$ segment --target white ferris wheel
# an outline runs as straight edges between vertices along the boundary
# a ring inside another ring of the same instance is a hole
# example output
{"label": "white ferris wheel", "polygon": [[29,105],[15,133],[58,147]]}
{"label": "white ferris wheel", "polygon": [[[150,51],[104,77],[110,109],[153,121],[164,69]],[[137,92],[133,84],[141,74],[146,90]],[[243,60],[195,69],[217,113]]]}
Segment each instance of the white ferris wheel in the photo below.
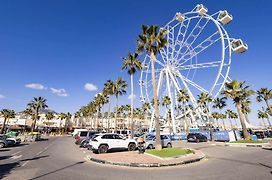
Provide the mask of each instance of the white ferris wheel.
{"label": "white ferris wheel", "polygon": [[[197,126],[206,123],[202,121],[203,111],[198,106],[196,98],[201,92],[205,92],[214,98],[220,93],[225,83],[230,80],[229,73],[231,62],[232,51],[239,53],[244,53],[249,47],[240,39],[230,38],[224,27],[233,20],[233,16],[225,10],[217,12],[211,15],[208,14],[208,9],[202,4],[198,4],[192,11],[185,13],[178,12],[163,28],[168,31],[166,36],[168,43],[167,47],[161,49],[155,60],[155,74],[157,85],[157,95],[160,102],[164,96],[170,97],[171,104],[170,105],[171,125],[174,133],[177,132],[178,125],[184,116],[189,113],[191,121],[191,125]],[[144,67],[141,73],[139,82],[141,94],[141,101],[152,104],[153,95],[151,75],[151,60],[149,54],[144,57]],[[180,89],[185,89],[188,93],[190,97],[190,103],[194,110],[194,115],[191,111],[181,113],[176,110],[179,104],[177,98]],[[151,115],[150,129],[154,129],[154,111],[151,107]]]}

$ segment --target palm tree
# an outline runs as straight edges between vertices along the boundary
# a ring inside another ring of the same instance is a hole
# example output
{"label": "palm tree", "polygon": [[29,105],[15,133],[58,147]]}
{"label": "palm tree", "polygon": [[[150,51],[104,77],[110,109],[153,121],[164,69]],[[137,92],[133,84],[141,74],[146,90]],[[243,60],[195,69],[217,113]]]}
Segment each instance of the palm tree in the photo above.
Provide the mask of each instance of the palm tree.
{"label": "palm tree", "polygon": [[242,101],[241,105],[242,111],[245,116],[246,121],[249,123],[250,123],[248,115],[251,111],[251,108],[249,106],[251,102],[249,98],[246,98],[246,99]]}
{"label": "palm tree", "polygon": [[[101,110],[105,103],[106,104],[108,101],[108,96],[107,96],[102,93],[100,93],[96,95],[95,99],[95,103],[97,107],[97,119],[96,126],[95,126],[97,130],[98,126],[101,126],[100,122],[99,122],[98,118],[101,118]],[[102,126],[103,126],[103,120],[102,122]]]}
{"label": "palm tree", "polygon": [[79,111],[82,115],[82,116],[84,119],[83,118],[83,122],[82,125],[83,123],[83,128],[86,128],[86,123],[89,116],[89,107],[87,106],[82,106]]}
{"label": "palm tree", "polygon": [[218,119],[221,119],[219,117],[219,113],[217,112],[213,112],[211,115],[212,118],[215,119],[216,119],[217,125],[218,128],[219,126]]}
{"label": "palm tree", "polygon": [[65,132],[67,132],[68,126],[70,129],[69,125],[70,127],[70,121],[72,117],[72,115],[69,111],[66,115],[65,124]]}
{"label": "palm tree", "polygon": [[48,122],[54,118],[54,114],[52,112],[48,112],[45,116],[45,117],[47,120],[47,125],[46,123],[47,127],[47,131],[48,131],[48,127],[50,123]]}
{"label": "palm tree", "polygon": [[239,82],[235,80],[232,81],[228,83],[225,83],[225,89],[222,93],[225,97],[230,98],[234,101],[240,119],[241,127],[242,125],[243,134],[245,139],[250,139],[250,136],[248,132],[247,131],[245,121],[246,121],[245,118],[244,114],[243,114],[241,105],[243,100],[244,100],[251,95],[255,94],[254,93],[254,91],[247,89],[250,87],[248,86],[244,86],[245,82]]}
{"label": "palm tree", "polygon": [[269,109],[266,110],[263,106],[262,108],[262,112],[261,110],[258,110],[258,117],[260,120],[261,118],[264,124],[266,128],[267,127],[265,122],[264,119],[267,119],[269,126],[272,127],[270,122],[269,119]]}
{"label": "palm tree", "polygon": [[3,126],[2,124],[1,132],[0,134],[4,134],[5,133],[5,129],[6,123],[10,118],[15,118],[15,112],[14,110],[6,109],[2,109],[0,112],[0,117],[1,115],[4,119]]}
{"label": "palm tree", "polygon": [[131,85],[131,119],[130,123],[131,127],[131,134],[133,138],[134,136],[134,131],[133,113],[134,91],[134,86],[133,77],[137,70],[142,70],[143,66],[141,61],[138,58],[137,60],[138,54],[136,53],[132,54],[129,52],[127,56],[128,57],[123,58],[123,61],[122,70],[126,69],[127,71],[128,69],[128,74],[130,75]]}
{"label": "palm tree", "polygon": [[213,106],[211,107],[215,108],[219,109],[219,110],[221,114],[219,116],[222,121],[224,129],[225,130],[226,130],[224,121],[223,116],[223,114],[221,112],[223,108],[227,106],[226,101],[227,98],[225,97],[220,97],[222,98],[217,98],[213,100]]}
{"label": "palm tree", "polygon": [[165,37],[166,33],[167,35],[167,30],[160,28],[160,30],[158,26],[150,25],[152,26],[147,26],[143,25],[142,28],[142,33],[137,41],[138,46],[136,50],[140,53],[145,51],[150,57],[151,61],[152,80],[153,88],[154,102],[155,100],[154,106],[154,110],[156,126],[155,128],[156,132],[156,149],[162,149],[160,135],[160,128],[159,113],[159,109],[157,93],[157,88],[155,76],[155,66],[156,54],[161,52],[159,50],[167,46],[167,40]]}
{"label": "palm tree", "polygon": [[169,96],[164,96],[162,100],[162,106],[165,106],[166,107],[167,115],[167,119],[170,127],[171,120],[170,119],[170,114],[169,105],[171,104],[171,100]]}
{"label": "palm tree", "polygon": [[261,89],[257,91],[257,98],[256,98],[258,102],[260,102],[264,100],[267,106],[267,107],[269,110],[270,111],[269,114],[272,115],[272,106],[269,105],[269,100],[271,100],[272,98],[272,89],[269,90],[268,88],[261,88]]}
{"label": "palm tree", "polygon": [[116,110],[115,117],[114,130],[116,133],[117,127],[117,118],[118,104],[118,100],[120,95],[122,95],[126,94],[126,90],[125,90],[127,86],[126,80],[125,82],[121,77],[118,77],[116,81],[114,82],[113,87],[113,94],[115,95],[116,99]]}
{"label": "palm tree", "polygon": [[211,141],[213,141],[213,136],[211,124],[209,116],[209,110],[208,105],[211,101],[212,103],[212,99],[208,93],[204,92],[202,92],[199,96],[198,94],[198,99],[197,101],[205,114],[207,114],[207,116],[209,124],[210,133]]}
{"label": "palm tree", "polygon": [[108,114],[107,120],[108,118],[107,123],[107,130],[109,133],[110,129],[110,115],[111,111],[110,113],[111,103],[111,95],[113,95],[113,90],[114,82],[111,80],[107,80],[107,81],[104,85],[103,93],[108,96],[108,112],[107,116]]}
{"label": "palm tree", "polygon": [[63,120],[67,118],[67,117],[66,113],[63,113],[63,112],[59,114],[58,117],[60,119],[59,130],[60,132],[61,128],[61,125]]}
{"label": "palm tree", "polygon": [[222,121],[223,127],[225,131],[226,129],[224,120],[226,119],[226,114],[222,113],[219,113],[219,117]]}
{"label": "palm tree", "polygon": [[48,107],[46,103],[46,99],[42,97],[37,97],[30,101],[30,103],[28,103],[28,107],[32,109],[33,110],[35,115],[34,122],[32,126],[32,127],[31,131],[33,132],[36,127],[36,121],[38,120],[39,116],[39,111],[40,109],[44,109]]}
{"label": "palm tree", "polygon": [[225,113],[230,122],[231,128],[232,130],[233,128],[232,119],[234,119],[234,114],[233,116],[234,112],[232,111],[233,110],[227,109]]}
{"label": "palm tree", "polygon": [[[78,111],[74,114],[74,118],[76,119],[76,126],[78,126],[78,121],[81,117],[81,115],[80,111]],[[82,124],[81,122],[81,126],[82,128]]]}
{"label": "palm tree", "polygon": [[24,127],[24,131],[26,132],[27,121],[30,116],[32,121],[33,121],[35,115],[34,114],[32,109],[28,107],[29,108],[26,108],[23,112],[23,113],[26,117],[26,119]]}

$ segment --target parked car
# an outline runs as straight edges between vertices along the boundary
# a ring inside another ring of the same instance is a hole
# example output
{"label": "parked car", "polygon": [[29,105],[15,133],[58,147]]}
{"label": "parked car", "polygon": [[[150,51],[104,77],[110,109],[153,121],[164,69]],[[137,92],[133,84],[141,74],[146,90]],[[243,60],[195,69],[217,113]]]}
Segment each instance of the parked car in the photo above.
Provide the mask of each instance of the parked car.
{"label": "parked car", "polygon": [[[155,143],[156,139],[155,135],[147,135],[145,139],[146,148],[149,149],[153,149],[155,147]],[[171,148],[172,148],[172,142],[170,136],[166,135],[160,135],[161,139],[161,141],[162,147]]]}
{"label": "parked car", "polygon": [[129,149],[127,150],[132,151],[136,150],[137,146],[137,142],[133,139],[128,139],[123,136],[119,134],[111,133],[104,133],[106,134],[101,134],[98,136],[92,139],[92,140],[90,143],[91,149],[96,153],[106,153],[110,150],[119,149]]}
{"label": "parked car", "polygon": [[73,129],[75,130],[71,133],[74,138],[76,134],[78,134],[79,131],[89,131],[86,129]]}
{"label": "parked car", "polygon": [[207,142],[207,137],[200,133],[189,133],[187,136],[187,142],[197,142],[195,143],[202,142]]}
{"label": "parked car", "polygon": [[15,145],[16,144],[17,145],[21,143],[21,139],[17,137],[7,136],[7,140],[9,141],[13,141]]}
{"label": "parked car", "polygon": [[6,139],[9,137],[3,134],[0,134],[0,148],[11,146],[15,144],[15,142],[11,140]]}
{"label": "parked car", "polygon": [[78,131],[78,133],[74,136],[75,138],[75,144],[79,145],[83,139],[85,139],[87,136],[89,131],[87,130],[82,130]]}
{"label": "parked car", "polygon": [[89,142],[93,137],[93,136],[97,134],[99,132],[93,131],[89,131],[86,137],[84,139],[83,137],[80,143],[80,147],[87,148],[89,144]]}

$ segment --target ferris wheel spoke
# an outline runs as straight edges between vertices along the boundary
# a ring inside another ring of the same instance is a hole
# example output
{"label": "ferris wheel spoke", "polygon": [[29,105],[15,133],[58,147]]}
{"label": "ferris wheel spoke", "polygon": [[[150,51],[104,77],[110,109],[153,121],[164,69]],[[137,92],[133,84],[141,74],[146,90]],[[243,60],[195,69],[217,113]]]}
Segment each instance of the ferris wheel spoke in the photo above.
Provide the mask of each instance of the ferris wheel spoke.
{"label": "ferris wheel spoke", "polygon": [[186,70],[195,69],[208,68],[213,67],[217,67],[221,65],[221,61],[211,61],[213,62],[201,63],[196,64],[184,65],[180,65],[178,66],[178,70]]}
{"label": "ferris wheel spoke", "polygon": [[[178,61],[184,60],[185,61],[181,63],[183,64],[187,62],[187,61],[196,56],[200,53],[214,44],[219,40],[220,40],[221,37],[219,36],[218,38],[214,39],[213,38],[218,35],[219,35],[219,32],[217,31],[203,41],[196,46],[191,50],[183,55],[182,56]],[[189,58],[185,58],[186,56],[190,56]]]}
{"label": "ferris wheel spoke", "polygon": [[[204,19],[207,21],[204,23],[205,24],[201,26],[200,23],[202,19],[203,21],[203,17],[202,16],[195,26],[187,38],[186,37],[185,43],[188,44],[188,48],[187,49],[183,54],[186,54],[190,46],[191,47],[192,45],[201,33],[208,23],[210,19]],[[194,35],[194,31],[197,29],[199,29],[199,32],[195,34]],[[192,36],[192,42],[190,43],[188,42],[189,38],[191,38]]]}
{"label": "ferris wheel spoke", "polygon": [[184,81],[185,81],[199,90],[206,93],[210,93],[208,91],[199,85],[190,80],[183,76]]}

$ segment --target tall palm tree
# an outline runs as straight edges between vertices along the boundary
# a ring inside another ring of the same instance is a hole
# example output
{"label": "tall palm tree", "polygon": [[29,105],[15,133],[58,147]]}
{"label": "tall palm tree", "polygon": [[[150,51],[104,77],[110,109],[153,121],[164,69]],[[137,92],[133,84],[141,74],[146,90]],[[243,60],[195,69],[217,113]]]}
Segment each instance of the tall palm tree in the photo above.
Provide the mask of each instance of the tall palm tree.
{"label": "tall palm tree", "polygon": [[70,127],[70,121],[72,117],[72,115],[69,111],[66,115],[65,122],[65,132],[67,132],[68,126],[70,129],[69,125]]}
{"label": "tall palm tree", "polygon": [[170,126],[171,123],[170,116],[169,104],[170,105],[171,104],[171,100],[169,96],[164,96],[162,100],[162,106],[165,106],[166,107],[167,115],[167,120]]}
{"label": "tall palm tree", "polygon": [[231,128],[232,130],[233,128],[232,118],[233,120],[234,118],[233,112],[234,113],[232,110],[228,109],[225,111],[225,113],[230,122]]}
{"label": "tall palm tree", "polygon": [[263,120],[263,122],[265,126],[266,127],[267,127],[265,122],[264,119],[267,119],[269,126],[272,127],[270,122],[269,119],[269,109],[266,110],[263,106],[262,108],[262,112],[261,110],[258,110],[258,118]]}
{"label": "tall palm tree", "polygon": [[271,100],[272,98],[272,89],[269,90],[268,88],[262,88],[259,90],[257,90],[257,98],[256,98],[258,102],[265,101],[266,104],[268,109],[269,109],[270,113],[269,111],[269,114],[272,115],[272,106],[269,105],[269,100]]}
{"label": "tall palm tree", "polygon": [[[185,108],[186,110],[185,104],[189,102],[190,98],[190,97],[186,89],[183,89],[179,90],[179,92],[177,96],[177,100],[180,104],[181,102],[183,106],[182,108],[182,111],[185,112]],[[184,130],[185,128],[187,132],[188,130],[187,119],[185,116],[184,120],[185,124],[184,122]]]}
{"label": "tall palm tree", "polygon": [[[78,122],[81,117],[81,115],[80,111],[78,111],[74,114],[74,118],[76,119],[76,126],[78,126]],[[82,128],[82,124],[81,122],[81,126]]]}
{"label": "tall palm tree", "polygon": [[222,111],[223,108],[227,106],[226,101],[227,98],[225,97],[218,98],[220,97],[217,98],[213,100],[213,106],[211,107],[218,109],[219,109],[219,110],[221,114],[219,116],[222,121],[224,129],[225,130],[226,130],[223,116]]}
{"label": "tall palm tree", "polygon": [[251,111],[251,108],[249,106],[251,102],[249,98],[246,98],[246,99],[242,101],[241,105],[242,111],[244,115],[247,122],[250,123],[248,115]]}
{"label": "tall palm tree", "polygon": [[[97,130],[98,126],[101,126],[99,119],[100,117],[101,119],[101,110],[105,103],[106,104],[108,101],[108,96],[106,96],[106,95],[102,93],[98,93],[95,98],[95,102],[97,106],[97,119],[96,126],[95,126]],[[103,125],[103,120],[102,122],[102,127]]]}
{"label": "tall palm tree", "polygon": [[142,70],[143,66],[141,61],[138,58],[137,60],[138,54],[136,53],[132,54],[129,52],[127,56],[128,57],[123,58],[123,62],[122,69],[123,71],[124,69],[128,70],[128,74],[130,75],[131,85],[131,118],[130,122],[131,130],[132,134],[131,132],[132,137],[134,137],[134,125],[133,118],[134,94],[134,86],[133,77],[137,70]]}
{"label": "tall palm tree", "polygon": [[82,115],[83,119],[83,123],[81,124],[83,124],[83,128],[86,128],[86,123],[90,113],[89,108],[88,106],[82,106],[79,111]]}
{"label": "tall palm tree", "polygon": [[226,118],[226,114],[222,113],[219,113],[219,117],[222,121],[223,127],[225,131],[226,129],[225,122],[224,121]]}
{"label": "tall palm tree", "polygon": [[115,95],[116,99],[116,108],[115,117],[114,130],[116,133],[117,127],[117,118],[118,104],[119,96],[122,95],[126,94],[126,90],[125,90],[127,86],[126,80],[125,82],[121,77],[118,77],[116,81],[114,82],[113,89],[113,94]]}
{"label": "tall palm tree", "polygon": [[62,112],[62,113],[59,114],[58,117],[60,120],[59,131],[61,131],[61,125],[63,120],[67,118],[67,114]]}
{"label": "tall palm tree", "polygon": [[224,96],[233,100],[235,105],[236,106],[243,132],[244,138],[246,139],[250,139],[250,136],[247,130],[245,122],[246,121],[245,118],[244,114],[243,114],[241,105],[243,100],[244,100],[248,97],[254,94],[254,91],[250,90],[249,91],[249,86],[244,86],[245,82],[241,82],[234,80],[228,83],[225,83],[225,89],[222,93]]}
{"label": "tall palm tree", "polygon": [[42,97],[37,97],[37,98],[35,97],[34,99],[29,102],[31,103],[28,103],[28,107],[32,109],[33,109],[33,110],[35,114],[34,123],[33,123],[31,131],[33,132],[36,127],[36,121],[38,120],[39,116],[39,110],[44,109],[48,107],[46,103],[46,99]]}
{"label": "tall palm tree", "polygon": [[111,95],[113,95],[113,90],[114,82],[111,80],[107,80],[107,81],[104,85],[103,93],[108,96],[108,112],[107,116],[108,114],[107,121],[107,130],[109,133],[110,129],[110,118],[111,110],[110,112],[111,108],[110,110],[111,106]]}
{"label": "tall palm tree", "polygon": [[2,126],[1,131],[0,135],[1,134],[5,133],[5,129],[6,123],[10,118],[15,118],[15,112],[14,110],[6,109],[2,109],[0,112],[0,117],[1,115],[4,119],[3,125]]}
{"label": "tall palm tree", "polygon": [[219,113],[217,112],[212,112],[211,117],[214,119],[216,119],[217,125],[218,128],[219,126],[218,119],[221,119],[219,117]]}
{"label": "tall palm tree", "polygon": [[213,134],[212,130],[213,132],[211,125],[212,127],[209,116],[209,111],[208,104],[212,102],[212,99],[208,93],[202,92],[202,93],[198,95],[198,99],[197,101],[199,105],[203,110],[203,113],[207,114],[207,116],[209,124],[210,133],[211,141],[213,141]]}
{"label": "tall palm tree", "polygon": [[155,144],[156,149],[162,149],[160,135],[160,128],[159,113],[159,109],[157,91],[157,86],[155,76],[155,66],[156,54],[161,52],[159,50],[167,46],[167,40],[165,37],[166,33],[167,35],[167,30],[160,28],[159,30],[159,27],[154,25],[148,26],[143,25],[142,28],[142,33],[139,37],[137,41],[138,46],[136,50],[140,53],[145,51],[150,57],[151,61],[151,72],[153,89],[154,101],[154,111],[155,117],[156,126],[155,124],[156,136],[156,146]]}
{"label": "tall palm tree", "polygon": [[33,121],[35,115],[34,114],[32,109],[28,107],[22,112],[26,117],[24,128],[25,133],[26,131],[27,121],[29,118]]}
{"label": "tall palm tree", "polygon": [[47,121],[47,125],[46,123],[47,127],[47,131],[48,131],[48,127],[50,123],[48,122],[54,118],[54,116],[53,112],[48,112],[45,116],[45,117]]}

